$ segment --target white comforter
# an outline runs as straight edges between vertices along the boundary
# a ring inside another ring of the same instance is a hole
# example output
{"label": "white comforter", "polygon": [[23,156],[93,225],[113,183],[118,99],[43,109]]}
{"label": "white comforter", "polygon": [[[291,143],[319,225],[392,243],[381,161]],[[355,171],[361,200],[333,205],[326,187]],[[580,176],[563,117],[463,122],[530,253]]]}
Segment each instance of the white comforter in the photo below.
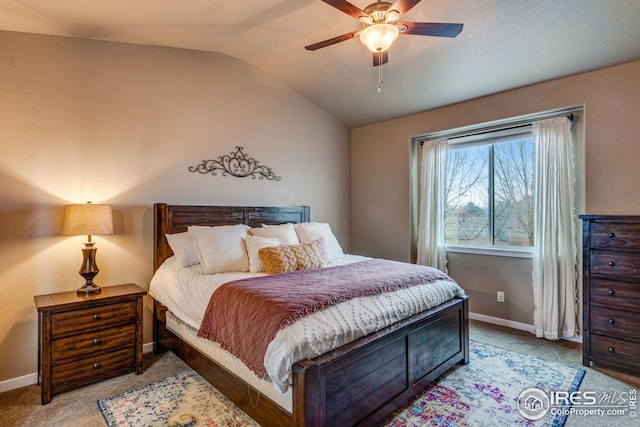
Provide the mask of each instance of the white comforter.
{"label": "white comforter", "polygon": [[[456,283],[447,281],[438,281],[433,283],[421,285],[392,292],[358,298],[331,306],[310,315],[282,329],[268,347],[265,356],[264,362],[268,375],[276,390],[283,393],[288,389],[292,366],[297,361],[318,356],[363,336],[379,330],[407,317],[436,306],[464,292]],[[211,296],[216,289],[226,282],[265,274],[243,273],[228,273],[209,275],[202,275],[200,265],[184,268],[180,268],[175,257],[171,257],[162,264],[152,279],[149,294],[164,305],[175,315],[189,325],[198,329]],[[368,259],[360,256],[346,255],[331,265],[341,265]]]}

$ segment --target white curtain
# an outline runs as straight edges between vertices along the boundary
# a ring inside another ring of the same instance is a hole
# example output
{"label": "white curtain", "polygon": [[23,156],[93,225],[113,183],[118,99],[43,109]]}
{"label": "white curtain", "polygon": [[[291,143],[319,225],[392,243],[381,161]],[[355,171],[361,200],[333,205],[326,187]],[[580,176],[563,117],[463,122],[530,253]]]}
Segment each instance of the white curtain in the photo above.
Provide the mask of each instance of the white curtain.
{"label": "white curtain", "polygon": [[535,247],[533,260],[534,324],[536,336],[554,340],[577,335],[577,262],[576,231],[574,207],[574,171],[570,128],[571,123],[567,118],[563,117],[534,123],[532,130],[535,149],[535,164],[534,243]]}
{"label": "white curtain", "polygon": [[445,229],[444,216],[446,201],[445,187],[446,179],[447,145],[447,139],[437,139],[439,140],[423,141],[422,146],[419,169],[419,189],[418,193],[419,203],[418,228],[418,244],[417,263],[437,268],[446,273]]}

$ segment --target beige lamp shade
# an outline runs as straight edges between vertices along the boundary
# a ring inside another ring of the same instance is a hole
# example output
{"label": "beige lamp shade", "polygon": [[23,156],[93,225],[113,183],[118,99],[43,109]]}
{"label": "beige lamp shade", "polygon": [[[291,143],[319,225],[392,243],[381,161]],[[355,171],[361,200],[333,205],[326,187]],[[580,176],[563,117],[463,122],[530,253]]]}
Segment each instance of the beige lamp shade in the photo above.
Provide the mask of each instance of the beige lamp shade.
{"label": "beige lamp shade", "polygon": [[113,234],[113,229],[112,210],[110,205],[98,204],[89,203],[85,204],[72,204],[66,206],[64,223],[62,233],[64,235],[102,235]]}

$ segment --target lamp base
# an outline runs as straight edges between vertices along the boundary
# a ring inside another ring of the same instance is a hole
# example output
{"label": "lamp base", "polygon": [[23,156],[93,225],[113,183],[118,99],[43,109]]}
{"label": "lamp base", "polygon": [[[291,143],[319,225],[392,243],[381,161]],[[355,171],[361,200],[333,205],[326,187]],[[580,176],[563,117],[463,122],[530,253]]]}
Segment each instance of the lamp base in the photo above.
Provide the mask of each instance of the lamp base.
{"label": "lamp base", "polygon": [[98,274],[99,270],[95,262],[96,249],[93,242],[87,242],[82,250],[83,254],[83,263],[78,273],[85,279],[85,284],[76,291],[79,296],[86,296],[101,294],[101,288],[93,282],[94,277]]}
{"label": "lamp base", "polygon": [[92,284],[86,284],[81,287],[77,289],[77,295],[80,296],[86,296],[97,295],[101,293],[101,288],[95,284],[91,283]]}

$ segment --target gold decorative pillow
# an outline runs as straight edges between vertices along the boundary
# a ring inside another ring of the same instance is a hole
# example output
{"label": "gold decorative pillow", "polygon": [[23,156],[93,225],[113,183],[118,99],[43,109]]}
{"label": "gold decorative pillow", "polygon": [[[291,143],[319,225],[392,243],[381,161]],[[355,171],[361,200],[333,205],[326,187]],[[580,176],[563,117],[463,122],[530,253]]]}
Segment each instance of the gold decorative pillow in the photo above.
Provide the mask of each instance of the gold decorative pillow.
{"label": "gold decorative pillow", "polygon": [[259,249],[258,254],[264,266],[265,272],[269,274],[274,274],[292,271],[319,268],[324,267],[325,263],[318,246],[313,242],[308,243],[274,246],[266,247]]}

